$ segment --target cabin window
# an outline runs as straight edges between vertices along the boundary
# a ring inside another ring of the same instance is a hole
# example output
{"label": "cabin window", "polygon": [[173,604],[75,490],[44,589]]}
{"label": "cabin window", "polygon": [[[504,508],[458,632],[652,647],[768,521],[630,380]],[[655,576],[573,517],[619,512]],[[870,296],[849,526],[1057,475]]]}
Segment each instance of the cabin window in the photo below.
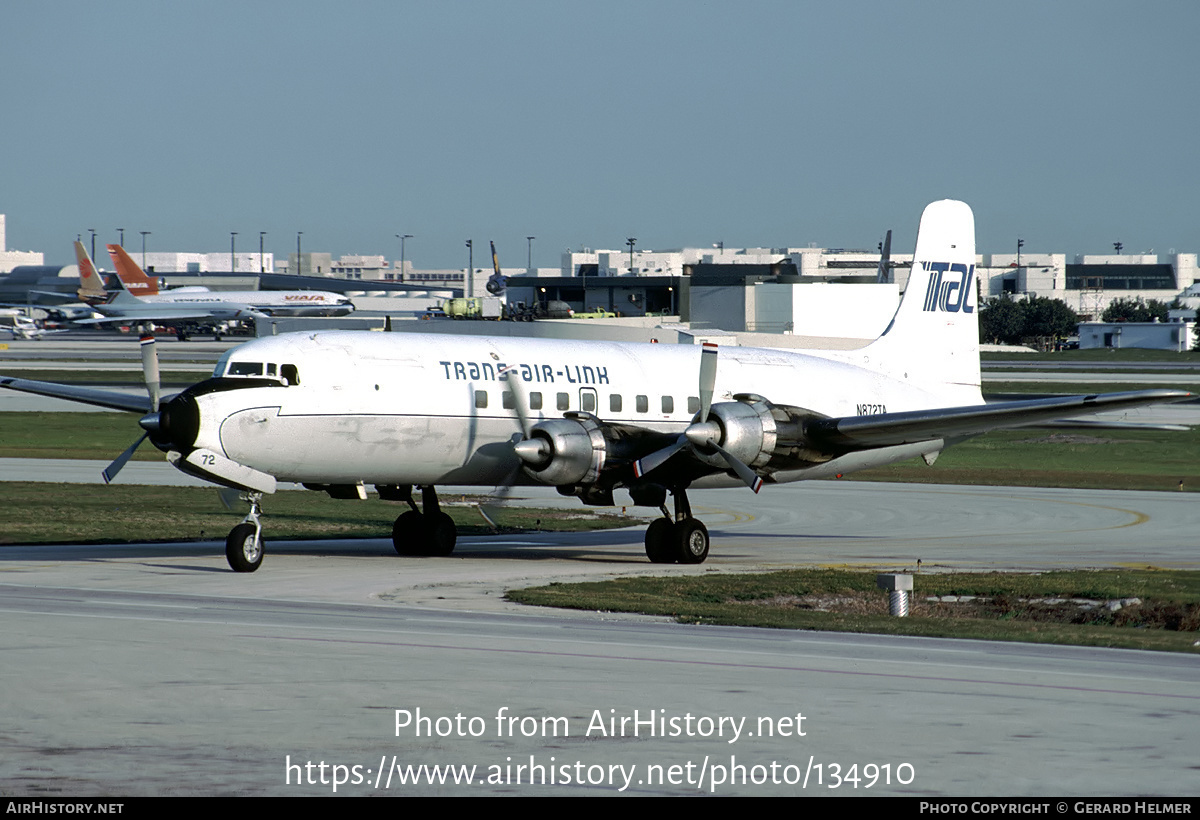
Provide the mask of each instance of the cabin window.
{"label": "cabin window", "polygon": [[595,412],[596,408],[596,396],[594,392],[585,390],[581,394],[581,409],[586,412]]}
{"label": "cabin window", "polygon": [[694,415],[699,412],[700,406],[700,402],[698,397],[689,396],[687,400],[687,412]]}
{"label": "cabin window", "polygon": [[565,411],[569,409],[569,394],[564,392],[558,392],[557,397],[556,406],[559,411]]}
{"label": "cabin window", "polygon": [[263,364],[259,362],[231,362],[226,375],[235,377],[240,376],[261,376],[263,373]]}
{"label": "cabin window", "polygon": [[531,392],[529,395],[529,406],[531,410],[541,410],[543,406],[543,398],[541,392]]}
{"label": "cabin window", "polygon": [[512,391],[502,391],[502,407],[505,409],[515,409],[515,399]]}
{"label": "cabin window", "polygon": [[648,397],[645,395],[637,395],[635,398],[635,408],[637,413],[648,413]]}
{"label": "cabin window", "polygon": [[622,398],[620,394],[610,394],[609,409],[611,413],[619,413],[622,409]]}
{"label": "cabin window", "polygon": [[673,413],[674,411],[674,401],[672,396],[662,396],[661,403],[662,412],[666,414]]}
{"label": "cabin window", "polygon": [[476,390],[474,395],[475,397],[475,407],[481,409],[486,409],[488,406],[488,395],[486,390]]}

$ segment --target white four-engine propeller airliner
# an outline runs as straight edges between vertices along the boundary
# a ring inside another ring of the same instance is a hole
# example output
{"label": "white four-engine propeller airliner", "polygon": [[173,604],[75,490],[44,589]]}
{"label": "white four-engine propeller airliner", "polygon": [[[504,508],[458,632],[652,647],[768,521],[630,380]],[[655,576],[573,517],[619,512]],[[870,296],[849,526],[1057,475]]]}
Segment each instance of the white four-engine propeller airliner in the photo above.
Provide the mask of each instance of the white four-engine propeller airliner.
{"label": "white four-engine propeller airliner", "polygon": [[[436,485],[505,486],[542,483],[592,504],[611,504],[614,488],[625,488],[635,503],[663,510],[646,531],[646,551],[652,562],[701,563],[708,556],[710,536],[688,506],[688,488],[745,485],[756,492],[765,484],[827,477],[919,456],[931,464],[943,447],[989,430],[1033,424],[1091,412],[1182,400],[1188,392],[1159,390],[985,404],[980,392],[973,214],[964,203],[948,200],[930,204],[922,216],[910,278],[898,311],[880,339],[856,351],[818,351],[724,348],[687,346],[366,332],[301,332],[262,338],[227,351],[211,378],[161,402],[152,338],[142,344],[149,399],[0,376],[0,386],[139,413],[145,434],[104,471],[111,479],[146,437],[180,470],[248,493],[252,511],[227,538],[227,558],[236,571],[254,571],[263,559],[260,496],[287,480],[343,498],[362,498],[371,484],[384,499],[407,501],[411,509],[396,519],[391,537],[401,555],[447,555],[455,548],[455,525],[438,507]],[[414,502],[413,487],[421,489],[422,508]]]}

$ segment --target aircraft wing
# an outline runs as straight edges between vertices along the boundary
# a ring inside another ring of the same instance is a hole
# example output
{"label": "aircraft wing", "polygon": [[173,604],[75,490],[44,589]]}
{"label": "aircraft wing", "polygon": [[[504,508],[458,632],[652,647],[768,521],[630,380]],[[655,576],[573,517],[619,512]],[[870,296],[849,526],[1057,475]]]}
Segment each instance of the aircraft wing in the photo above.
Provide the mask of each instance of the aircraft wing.
{"label": "aircraft wing", "polygon": [[992,430],[1035,425],[1074,416],[1185,400],[1194,396],[1186,391],[1159,389],[1150,390],[1026,400],[962,407],[815,420],[807,423],[805,432],[815,444],[839,450],[851,451],[906,444],[942,438],[975,436]]}
{"label": "aircraft wing", "polygon": [[81,325],[124,324],[140,322],[166,322],[193,319],[202,320],[215,319],[213,312],[205,310],[184,310],[172,312],[157,310],[151,310],[143,311],[129,310],[117,315],[112,315],[96,318],[77,320],[73,323]]}
{"label": "aircraft wing", "polygon": [[146,395],[132,395],[110,391],[39,381],[0,376],[0,387],[40,395],[68,400],[116,410],[146,414],[152,411],[150,398]]}

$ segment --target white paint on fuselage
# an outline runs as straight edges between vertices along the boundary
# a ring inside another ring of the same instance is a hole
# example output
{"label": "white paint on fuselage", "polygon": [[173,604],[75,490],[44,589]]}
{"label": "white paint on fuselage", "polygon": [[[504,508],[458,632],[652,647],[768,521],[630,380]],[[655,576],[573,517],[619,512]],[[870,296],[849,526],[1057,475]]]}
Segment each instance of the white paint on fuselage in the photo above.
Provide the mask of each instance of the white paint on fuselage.
{"label": "white paint on fuselage", "polygon": [[[541,393],[542,409],[528,412],[531,422],[562,417],[558,396],[565,392],[569,410],[580,410],[583,393],[594,390],[597,404],[592,412],[602,420],[679,433],[693,420],[687,398],[697,396],[701,348],[692,346],[365,332],[289,333],[255,340],[230,351],[222,362],[296,365],[300,384],[218,392],[200,396],[201,430],[196,443],[284,481],[323,483],[494,485],[511,477],[517,462],[508,443],[522,437],[514,410],[504,408],[502,394],[511,388],[499,375],[502,366],[516,366],[525,394]],[[776,404],[794,405],[830,417],[855,416],[865,407],[892,412],[979,403],[977,387],[961,390],[949,401],[945,384],[931,391],[891,375],[896,365],[878,360],[873,368],[815,353],[727,347],[720,352],[713,403],[733,400],[734,393],[756,393]],[[926,443],[872,456],[871,463],[883,463],[940,448],[940,443]],[[776,479],[797,480],[812,471],[789,471]],[[646,396],[649,412],[637,412],[637,396]],[[487,408],[476,407],[477,391],[487,394]],[[664,412],[662,397],[673,399],[673,410]],[[609,403],[613,395],[620,396],[620,411]],[[834,463],[819,470],[823,473],[838,469]],[[726,484],[723,475],[709,483]]]}

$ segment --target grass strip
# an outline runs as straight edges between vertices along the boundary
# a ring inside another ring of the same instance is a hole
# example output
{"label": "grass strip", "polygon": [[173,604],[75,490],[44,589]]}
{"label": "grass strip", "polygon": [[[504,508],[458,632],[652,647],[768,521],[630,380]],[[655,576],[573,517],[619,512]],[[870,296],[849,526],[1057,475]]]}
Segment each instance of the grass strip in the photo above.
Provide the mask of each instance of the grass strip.
{"label": "grass strip", "polygon": [[[1040,573],[923,573],[915,575],[911,615],[903,618],[887,615],[888,594],[876,587],[876,572],[823,569],[811,569],[755,574],[726,574],[711,572],[696,576],[622,578],[604,582],[557,584],[507,592],[508,599],[522,604],[609,612],[616,611],[668,616],[682,623],[709,624],[1129,648],[1161,651],[1200,652],[1196,645],[1200,623],[1200,572],[1148,569],[1132,570],[1080,570]],[[966,597],[961,601],[927,600],[944,596]],[[1123,602],[1119,609],[1109,609],[1109,601]]]}
{"label": "grass strip", "polygon": [[[0,545],[164,542],[182,540],[223,539],[249,508],[240,502],[232,512],[224,507],[215,489],[203,488],[114,485],[77,485],[23,482],[4,482],[5,505],[0,505]],[[397,515],[409,508],[404,502],[389,502],[373,497],[365,501],[334,500],[318,492],[282,492],[264,498],[267,539],[387,538]],[[629,526],[632,519],[585,510],[508,507],[490,513],[502,532],[539,531],[575,531]],[[455,519],[460,536],[497,533],[487,525],[474,504],[462,504],[456,496],[442,496],[443,509]]]}

